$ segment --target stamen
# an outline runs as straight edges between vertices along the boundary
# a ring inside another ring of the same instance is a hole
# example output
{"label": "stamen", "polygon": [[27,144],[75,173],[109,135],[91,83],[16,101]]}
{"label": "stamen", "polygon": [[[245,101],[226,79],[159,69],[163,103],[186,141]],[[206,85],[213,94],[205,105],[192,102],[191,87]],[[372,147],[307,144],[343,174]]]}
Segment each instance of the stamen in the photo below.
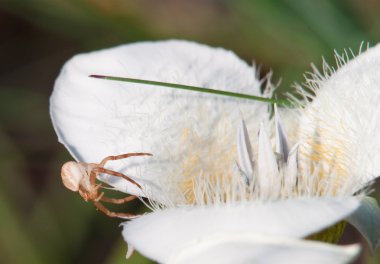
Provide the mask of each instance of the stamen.
{"label": "stamen", "polygon": [[274,105],[275,118],[275,122],[276,142],[276,153],[279,154],[283,162],[287,162],[288,158],[289,149],[287,140],[278,112],[277,105]]}
{"label": "stamen", "polygon": [[263,122],[261,125],[259,133],[258,152],[258,162],[257,166],[258,170],[258,177],[259,189],[261,194],[260,196],[264,198],[269,198],[273,194],[278,194],[280,190],[280,181],[278,167],[275,156],[273,152],[271,143],[269,138],[265,130]]}
{"label": "stamen", "polygon": [[289,153],[287,161],[286,173],[286,177],[284,180],[284,184],[288,190],[289,191],[294,191],[298,183],[298,167],[299,163],[298,158],[298,145],[299,147],[298,143]]}
{"label": "stamen", "polygon": [[248,131],[244,121],[242,119],[238,130],[237,139],[237,144],[238,164],[239,168],[244,176],[246,182],[248,186],[251,181],[252,181],[253,175],[254,163],[252,149],[250,141],[248,134]]}

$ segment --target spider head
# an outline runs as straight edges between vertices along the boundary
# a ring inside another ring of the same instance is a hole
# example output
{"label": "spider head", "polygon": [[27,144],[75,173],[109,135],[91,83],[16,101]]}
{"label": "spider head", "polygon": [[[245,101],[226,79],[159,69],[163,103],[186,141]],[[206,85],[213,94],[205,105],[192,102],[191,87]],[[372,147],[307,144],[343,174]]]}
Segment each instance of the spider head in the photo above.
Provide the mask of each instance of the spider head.
{"label": "spider head", "polygon": [[65,187],[75,192],[79,190],[79,187],[81,182],[84,177],[86,177],[86,171],[81,164],[78,163],[73,161],[69,161],[64,164],[61,169],[61,173],[62,181]]}

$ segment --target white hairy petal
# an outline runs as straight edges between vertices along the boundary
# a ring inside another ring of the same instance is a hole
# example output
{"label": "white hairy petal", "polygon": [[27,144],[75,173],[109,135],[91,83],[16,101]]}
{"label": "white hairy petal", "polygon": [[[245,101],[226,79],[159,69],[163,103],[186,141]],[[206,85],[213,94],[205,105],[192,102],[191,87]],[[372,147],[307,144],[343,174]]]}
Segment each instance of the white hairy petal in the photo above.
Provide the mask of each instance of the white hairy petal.
{"label": "white hairy petal", "polygon": [[380,209],[377,202],[374,198],[368,197],[364,197],[360,202],[360,207],[346,220],[351,224],[362,234],[367,241],[370,248],[372,252],[376,251],[380,244]]}
{"label": "white hairy petal", "polygon": [[342,264],[351,262],[357,256],[360,251],[360,245],[341,246],[337,246],[319,242],[309,241],[291,238],[286,238],[274,236],[241,233],[239,234],[221,234],[206,236],[193,241],[185,246],[182,250],[170,258],[168,264],[188,264],[192,263],[203,264],[213,263],[224,264],[236,263],[243,264],[255,263],[256,264],[276,264],[280,263],[285,264],[321,264]]}
{"label": "white hairy petal", "polygon": [[[148,182],[155,185],[160,192],[176,183],[178,175],[203,173],[207,174],[217,170],[228,172],[235,163],[236,136],[238,124],[243,116],[251,129],[256,133],[260,122],[267,117],[267,104],[222,96],[136,84],[125,83],[89,78],[91,74],[118,76],[184,84],[255,95],[260,95],[260,83],[256,77],[255,68],[248,65],[231,52],[220,48],[211,48],[207,46],[185,41],[163,41],[131,44],[76,56],[66,63],[56,81],[51,100],[51,117],[60,142],[64,144],[76,159],[85,162],[98,162],[106,156],[132,152],[151,152],[153,157],[137,157],[110,163],[109,167],[124,173],[141,183]],[[119,190],[131,193],[139,193],[138,189],[126,181],[109,177],[105,180]],[[194,172],[189,171],[189,161]],[[230,162],[225,162],[227,155]],[[143,161],[146,165],[140,166]]]}
{"label": "white hairy petal", "polygon": [[[367,50],[334,71],[324,64],[324,74],[316,72],[307,80],[310,87],[315,90],[316,95],[312,103],[308,105],[301,115],[300,132],[300,141],[310,143],[309,147],[302,146],[305,153],[310,153],[317,151],[323,152],[321,159],[324,163],[325,172],[334,167],[337,171],[339,180],[349,177],[361,183],[356,187],[359,189],[371,180],[380,175],[380,139],[378,135],[380,128],[380,44]],[[337,57],[340,63],[344,59]],[[318,150],[315,149],[318,144]]]}
{"label": "white hairy petal", "polygon": [[125,223],[123,230],[123,236],[127,243],[144,255],[156,261],[166,263],[170,256],[174,255],[190,242],[206,236],[223,232],[227,234],[243,233],[267,235],[295,238],[302,238],[330,226],[351,214],[359,205],[358,199],[351,197],[345,198],[325,198],[284,200],[267,203],[258,202],[202,207],[184,207],[156,211]]}

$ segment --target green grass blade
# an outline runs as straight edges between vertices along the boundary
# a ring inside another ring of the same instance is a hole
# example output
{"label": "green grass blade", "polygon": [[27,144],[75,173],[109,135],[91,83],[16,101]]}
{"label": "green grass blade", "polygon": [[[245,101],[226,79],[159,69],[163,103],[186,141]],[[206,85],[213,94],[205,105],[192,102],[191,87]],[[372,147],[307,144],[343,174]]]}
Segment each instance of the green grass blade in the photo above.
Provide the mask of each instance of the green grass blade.
{"label": "green grass blade", "polygon": [[252,95],[236,93],[232,92],[212,89],[208,88],[204,88],[186,85],[171,83],[155,81],[139,79],[130,78],[122,77],[109,76],[97,75],[91,75],[88,77],[103,79],[108,80],[125,82],[143,84],[171,88],[192,91],[197,92],[214,94],[238,98],[258,101],[265,102],[273,104],[276,104],[280,106],[289,106],[292,104],[286,100],[266,98]]}

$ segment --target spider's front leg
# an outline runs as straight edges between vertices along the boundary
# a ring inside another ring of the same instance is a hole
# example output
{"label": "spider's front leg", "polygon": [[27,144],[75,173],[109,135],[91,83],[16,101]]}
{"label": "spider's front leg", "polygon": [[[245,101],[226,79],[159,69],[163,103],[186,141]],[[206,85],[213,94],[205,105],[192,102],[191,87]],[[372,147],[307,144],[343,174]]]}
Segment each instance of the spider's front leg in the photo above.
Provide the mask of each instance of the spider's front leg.
{"label": "spider's front leg", "polygon": [[104,173],[117,177],[121,177],[137,186],[137,187],[141,189],[141,185],[129,177],[121,173],[111,170],[105,169],[104,166],[108,161],[123,159],[135,156],[154,156],[150,153],[129,153],[125,154],[117,155],[113,156],[109,156],[103,159],[97,166],[92,169],[90,177],[90,181],[92,185],[95,185],[96,177],[98,173]]}
{"label": "spider's front leg", "polygon": [[104,167],[105,164],[109,161],[117,160],[122,159],[123,159],[135,156],[154,156],[150,153],[126,153],[128,154],[124,154],[113,156],[109,156],[105,158],[99,163],[99,167]]}
{"label": "spider's front leg", "polygon": [[108,174],[113,176],[122,178],[130,182],[135,185],[139,188],[142,189],[141,185],[129,177],[119,172],[114,171],[112,170],[106,169],[102,167],[97,167],[92,170],[91,175],[90,177],[94,179],[94,183],[96,178],[96,177],[98,173],[103,173]]}

